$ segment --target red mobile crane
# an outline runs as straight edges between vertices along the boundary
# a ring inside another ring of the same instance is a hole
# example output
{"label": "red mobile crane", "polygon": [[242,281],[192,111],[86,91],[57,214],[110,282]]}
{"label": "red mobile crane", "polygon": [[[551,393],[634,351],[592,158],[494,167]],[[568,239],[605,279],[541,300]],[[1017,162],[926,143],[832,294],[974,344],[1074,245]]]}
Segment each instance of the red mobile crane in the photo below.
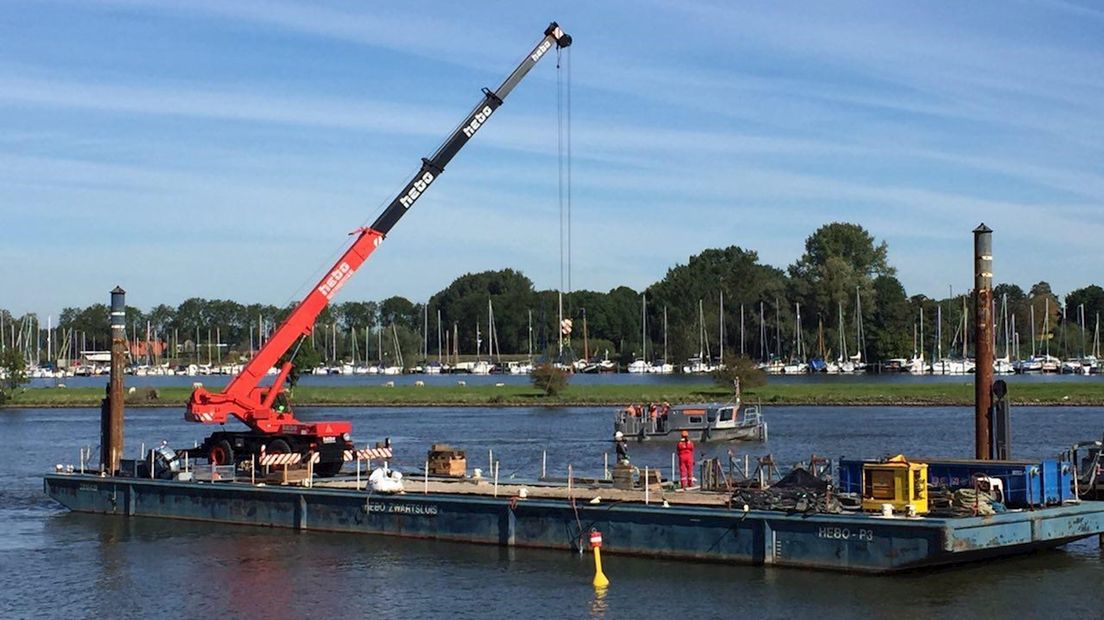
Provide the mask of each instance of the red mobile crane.
{"label": "red mobile crane", "polygon": [[[394,225],[440,175],[448,164],[532,68],[554,46],[565,49],[573,40],[554,22],[544,31],[544,36],[496,90],[483,89],[483,98],[430,158],[423,158],[421,169],[371,225],[354,231],[355,240],[237,376],[220,392],[211,392],[201,386],[194,390],[187,405],[185,420],[207,424],[225,424],[231,416],[248,426],[250,431],[218,431],[208,437],[198,451],[213,463],[222,465],[241,462],[262,451],[270,454],[315,452],[320,456],[314,471],[323,476],[332,476],[342,468],[345,451],[353,449],[350,437],[351,425],[348,421],[303,422],[297,419],[289,407],[283,386],[293,365],[291,360],[313,328],[318,315],[353,274],[379,245]],[[262,379],[287,352],[292,352],[269,387],[260,385]]]}

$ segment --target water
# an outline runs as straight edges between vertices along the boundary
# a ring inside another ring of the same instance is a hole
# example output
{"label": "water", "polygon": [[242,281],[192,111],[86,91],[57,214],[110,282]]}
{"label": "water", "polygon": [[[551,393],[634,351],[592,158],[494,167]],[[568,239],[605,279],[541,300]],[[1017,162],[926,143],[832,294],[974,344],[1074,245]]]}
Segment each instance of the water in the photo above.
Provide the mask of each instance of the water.
{"label": "water", "polygon": [[[509,385],[527,385],[531,383],[530,377],[525,375],[476,375],[454,374],[436,375],[409,374],[395,376],[373,375],[303,375],[301,385],[324,386],[381,386],[392,381],[397,385],[412,385],[420,380],[427,385],[451,386],[462,380],[469,385],[492,385],[500,382]],[[913,375],[905,373],[830,375],[824,374],[800,375],[776,375],[769,378],[770,383],[822,384],[873,383],[915,384],[934,383],[974,383],[973,375]],[[571,377],[571,385],[625,385],[698,384],[711,382],[709,375],[675,374],[665,375],[655,374],[608,373],[604,374],[576,374]],[[127,376],[126,385],[141,388],[149,387],[190,386],[195,382],[200,382],[209,387],[223,387],[230,381],[229,375],[189,376]],[[1021,382],[1034,383],[1097,382],[1104,381],[1104,375],[1027,374],[1002,377],[1011,384]],[[51,387],[61,384],[71,387],[103,387],[107,381],[107,376],[94,377],[70,377],[62,379],[32,379],[30,388]]]}
{"label": "water", "polygon": [[[97,444],[98,411],[90,409],[0,410],[0,434],[11,449],[0,452],[0,567],[0,618],[134,617],[157,614],[203,617],[532,617],[536,618],[747,617],[979,617],[1035,616],[1098,617],[1104,605],[1104,559],[1095,539],[1070,545],[1063,550],[955,568],[889,577],[869,577],[786,569],[685,563],[609,556],[604,563],[613,585],[603,597],[593,593],[591,558],[558,551],[512,550],[471,545],[77,514],[62,511],[42,494],[42,474],[58,463],[76,463],[78,446]],[[493,449],[503,476],[532,477],[539,473],[542,449],[548,451],[549,474],[565,473],[568,462],[580,473],[600,474],[611,428],[610,411],[592,408],[343,408],[301,410],[304,419],[350,419],[360,442],[392,437],[400,466],[419,467],[430,442],[445,441],[468,450],[469,467],[486,467],[487,449]],[[859,457],[899,452],[968,457],[972,449],[972,412],[963,408],[776,407],[765,410],[770,426],[770,444],[752,446],[751,454],[773,453],[780,463],[792,463],[816,454]],[[1013,412],[1016,457],[1045,457],[1076,441],[1099,436],[1104,429],[1104,408],[1022,408]],[[209,429],[183,422],[179,409],[144,409],[127,411],[127,454],[164,439],[180,447],[202,438]],[[635,464],[670,467],[670,445],[630,445]],[[709,447],[706,454],[723,453],[728,447]]]}

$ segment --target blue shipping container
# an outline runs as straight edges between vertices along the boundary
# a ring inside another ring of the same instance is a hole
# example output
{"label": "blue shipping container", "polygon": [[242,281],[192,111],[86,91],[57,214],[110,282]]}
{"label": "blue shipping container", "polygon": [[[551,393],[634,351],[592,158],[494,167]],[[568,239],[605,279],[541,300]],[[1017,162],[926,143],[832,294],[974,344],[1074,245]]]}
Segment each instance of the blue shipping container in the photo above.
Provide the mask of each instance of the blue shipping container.
{"label": "blue shipping container", "polygon": [[[1005,504],[1011,508],[1020,508],[1060,504],[1072,498],[1072,471],[1068,463],[1061,463],[1055,459],[1048,459],[1041,462],[1015,461],[987,461],[944,459],[933,460],[917,458],[911,460],[928,464],[928,483],[937,486],[945,486],[952,489],[973,486],[973,475],[979,474],[1000,479],[1004,485]],[[877,460],[841,459],[838,463],[839,491],[862,494],[862,467],[864,463],[877,463]]]}

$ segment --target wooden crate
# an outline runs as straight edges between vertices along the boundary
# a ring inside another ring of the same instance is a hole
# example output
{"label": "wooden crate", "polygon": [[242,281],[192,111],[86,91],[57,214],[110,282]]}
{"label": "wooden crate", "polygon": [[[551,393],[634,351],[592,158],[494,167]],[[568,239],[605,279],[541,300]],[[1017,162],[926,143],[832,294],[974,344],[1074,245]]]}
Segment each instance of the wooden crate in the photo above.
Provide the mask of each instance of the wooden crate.
{"label": "wooden crate", "polygon": [[451,477],[466,477],[466,451],[453,449],[446,444],[433,444],[427,455],[429,475]]}

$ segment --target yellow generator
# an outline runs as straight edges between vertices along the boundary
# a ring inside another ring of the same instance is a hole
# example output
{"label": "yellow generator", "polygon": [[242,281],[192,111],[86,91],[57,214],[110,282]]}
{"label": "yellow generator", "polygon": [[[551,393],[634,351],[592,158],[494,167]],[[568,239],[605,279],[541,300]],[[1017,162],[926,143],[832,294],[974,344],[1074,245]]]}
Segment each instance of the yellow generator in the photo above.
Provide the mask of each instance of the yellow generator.
{"label": "yellow generator", "polygon": [[910,462],[901,454],[880,463],[864,463],[862,470],[862,507],[864,511],[883,511],[883,505],[892,505],[894,512],[919,515],[928,513],[927,464]]}

